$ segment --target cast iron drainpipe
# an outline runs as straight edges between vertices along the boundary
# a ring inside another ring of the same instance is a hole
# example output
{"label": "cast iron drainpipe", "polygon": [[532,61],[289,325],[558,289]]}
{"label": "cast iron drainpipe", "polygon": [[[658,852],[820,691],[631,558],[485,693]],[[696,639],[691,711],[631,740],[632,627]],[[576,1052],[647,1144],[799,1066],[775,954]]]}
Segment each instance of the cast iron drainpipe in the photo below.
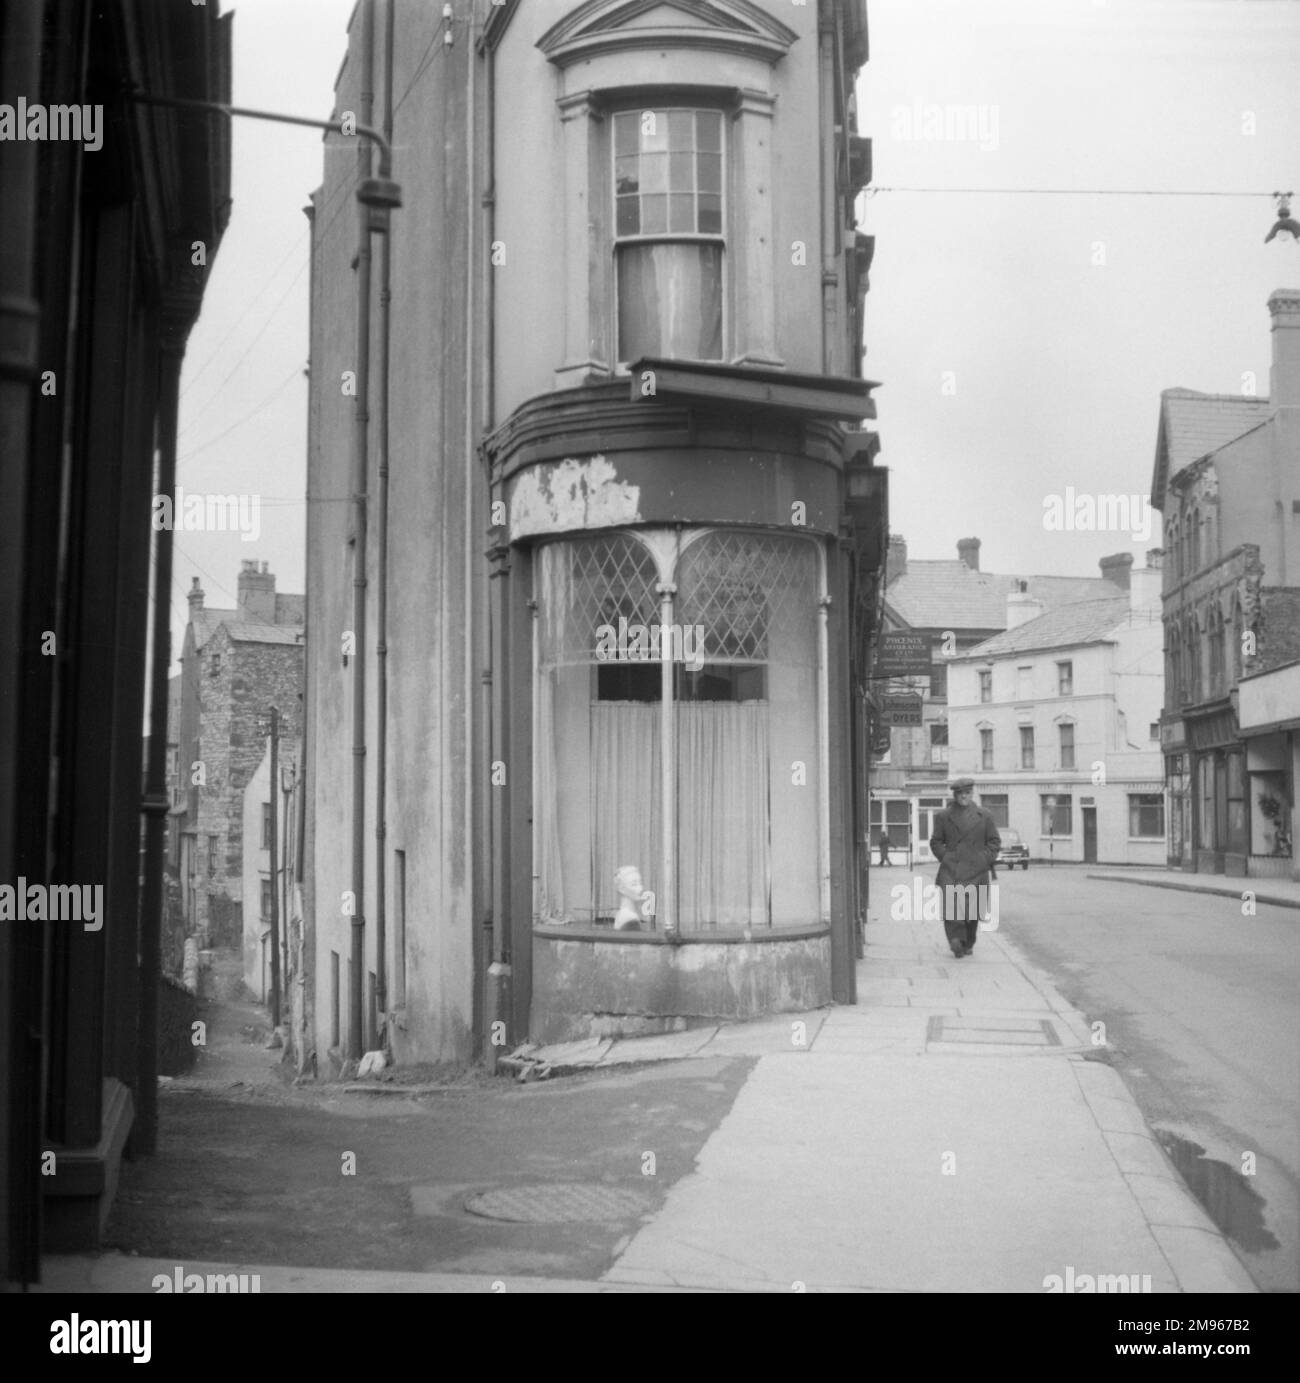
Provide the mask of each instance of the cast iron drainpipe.
{"label": "cast iron drainpipe", "polygon": [[353,501],[356,512],[354,568],[354,658],[353,831],[353,864],[352,969],[349,999],[349,1057],[358,1061],[361,1055],[364,954],[364,762],[365,554],[368,459],[368,399],[370,302],[369,246],[372,233],[388,233],[390,211],[401,205],[401,188],[391,177],[391,146],[381,133],[363,121],[346,130],[341,121],[327,121],[186,98],[162,97],[129,91],[128,98],[139,104],[205,111],[232,118],[238,116],[316,128],[347,135],[356,134],[377,147],[379,154],[379,176],[361,178],[356,194],[360,210],[361,245],[359,266],[357,335],[358,347],[353,468]]}
{"label": "cast iron drainpipe", "polygon": [[[380,246],[380,359],[376,397],[378,413],[378,477],[379,481],[376,616],[376,878],[375,882],[376,992],[377,1021],[383,1024],[384,1039],[381,1045],[391,1056],[391,1036],[385,1016],[388,1008],[386,913],[386,817],[388,680],[387,676],[388,626],[389,459],[391,296],[391,236],[385,235]],[[391,145],[393,129],[393,84],[395,0],[387,0],[385,22],[383,138]]]}

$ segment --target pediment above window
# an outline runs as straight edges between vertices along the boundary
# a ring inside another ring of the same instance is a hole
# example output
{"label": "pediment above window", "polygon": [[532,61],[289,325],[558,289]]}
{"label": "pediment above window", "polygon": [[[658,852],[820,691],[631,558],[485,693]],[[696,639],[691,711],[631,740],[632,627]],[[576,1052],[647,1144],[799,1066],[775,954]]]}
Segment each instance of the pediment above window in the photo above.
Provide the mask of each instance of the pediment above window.
{"label": "pediment above window", "polygon": [[774,64],[784,57],[799,35],[749,0],[588,0],[550,29],[537,44],[549,60],[563,68],[581,59],[628,50],[671,47],[734,53]]}

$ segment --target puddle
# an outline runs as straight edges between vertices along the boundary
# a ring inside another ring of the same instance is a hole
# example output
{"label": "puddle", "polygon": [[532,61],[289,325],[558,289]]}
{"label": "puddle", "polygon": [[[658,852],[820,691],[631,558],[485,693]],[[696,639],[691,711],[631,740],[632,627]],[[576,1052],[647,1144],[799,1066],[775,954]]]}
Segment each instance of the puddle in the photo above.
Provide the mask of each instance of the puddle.
{"label": "puddle", "polygon": [[1246,1250],[1255,1251],[1279,1248],[1279,1242],[1264,1226],[1263,1211],[1265,1203],[1247,1179],[1228,1163],[1206,1157],[1204,1148],[1192,1141],[1165,1130],[1156,1129],[1156,1137],[1193,1193],[1219,1229]]}

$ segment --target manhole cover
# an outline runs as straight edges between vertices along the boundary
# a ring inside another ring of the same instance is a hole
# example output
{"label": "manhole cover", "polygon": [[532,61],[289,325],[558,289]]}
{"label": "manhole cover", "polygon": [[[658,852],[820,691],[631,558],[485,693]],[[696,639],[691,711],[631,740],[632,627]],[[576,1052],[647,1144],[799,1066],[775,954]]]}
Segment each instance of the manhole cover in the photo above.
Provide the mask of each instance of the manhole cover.
{"label": "manhole cover", "polygon": [[470,1197],[464,1205],[470,1213],[495,1219],[527,1223],[552,1223],[621,1220],[638,1216],[650,1208],[649,1197],[642,1192],[596,1184],[566,1183],[545,1183],[487,1191]]}

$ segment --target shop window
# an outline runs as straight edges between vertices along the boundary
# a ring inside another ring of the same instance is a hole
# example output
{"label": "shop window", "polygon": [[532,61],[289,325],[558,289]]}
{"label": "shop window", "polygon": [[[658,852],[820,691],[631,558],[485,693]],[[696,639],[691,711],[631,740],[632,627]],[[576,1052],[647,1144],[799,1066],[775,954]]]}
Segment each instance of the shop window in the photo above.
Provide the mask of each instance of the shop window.
{"label": "shop window", "polygon": [[[817,554],[808,540],[727,530],[640,530],[545,544],[537,554],[538,637],[537,728],[538,921],[598,926],[610,923],[619,905],[615,871],[634,864],[656,899],[656,926],[668,908],[683,933],[799,924],[820,919],[821,785],[818,778]],[[673,744],[672,796],[664,802],[663,745]],[[659,583],[674,583],[677,591],[665,609]],[[665,877],[673,878],[671,900],[663,892]],[[671,670],[665,686],[664,651]]]}
{"label": "shop window", "polygon": [[724,348],[725,155],[722,114],[719,110],[670,108],[617,111],[613,116],[613,179],[616,276],[617,354],[625,364],[645,356],[721,360]]}
{"label": "shop window", "polygon": [[1129,794],[1129,835],[1133,837],[1154,838],[1163,838],[1165,834],[1165,807],[1163,794]]}
{"label": "shop window", "polygon": [[1009,812],[1009,794],[1001,794],[981,793],[980,798],[980,805],[991,813],[996,827],[1010,829]]}
{"label": "shop window", "polygon": [[1072,797],[1068,795],[1044,795],[1040,798],[1042,809],[1042,834],[1046,836],[1067,837],[1072,835]]}

